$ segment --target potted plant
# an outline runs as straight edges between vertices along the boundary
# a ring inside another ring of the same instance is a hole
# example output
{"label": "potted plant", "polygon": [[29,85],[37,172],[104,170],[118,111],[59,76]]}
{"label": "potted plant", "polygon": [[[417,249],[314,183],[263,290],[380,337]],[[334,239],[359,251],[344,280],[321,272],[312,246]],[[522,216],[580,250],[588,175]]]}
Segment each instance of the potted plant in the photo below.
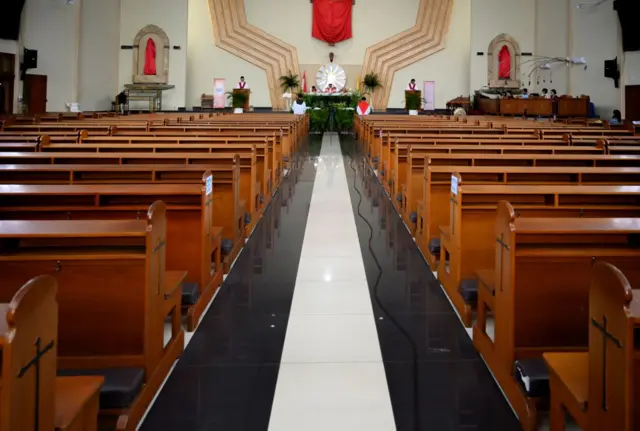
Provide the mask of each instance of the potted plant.
{"label": "potted plant", "polygon": [[293,72],[289,71],[288,74],[280,76],[280,85],[283,91],[283,96],[287,102],[287,108],[290,109],[293,98],[293,90],[299,87],[300,83],[298,75],[293,74]]}
{"label": "potted plant", "polygon": [[243,113],[244,107],[248,100],[248,98],[246,94],[239,92],[226,92],[227,100],[230,101],[234,113]]}
{"label": "potted plant", "polygon": [[371,94],[373,100],[374,94],[377,89],[382,87],[380,80],[377,73],[371,72],[366,74],[363,80],[363,86],[366,92]]}
{"label": "potted plant", "polygon": [[421,107],[423,101],[419,92],[408,92],[406,96],[406,106],[409,111],[409,115],[417,115]]}

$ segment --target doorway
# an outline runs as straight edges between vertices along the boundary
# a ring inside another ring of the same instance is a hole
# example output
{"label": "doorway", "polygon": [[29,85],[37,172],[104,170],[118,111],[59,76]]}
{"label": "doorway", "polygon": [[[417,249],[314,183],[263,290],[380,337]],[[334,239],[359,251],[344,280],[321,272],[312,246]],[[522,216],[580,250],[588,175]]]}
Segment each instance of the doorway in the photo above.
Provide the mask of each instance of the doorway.
{"label": "doorway", "polygon": [[46,113],[47,95],[47,75],[36,75],[26,74],[24,78],[24,87],[23,91],[24,95],[24,101],[27,105],[27,114],[39,114]]}
{"label": "doorway", "polygon": [[640,85],[627,85],[625,88],[625,119],[633,121],[640,121]]}
{"label": "doorway", "polygon": [[15,82],[15,55],[7,53],[0,53],[0,115],[7,115],[13,113],[14,86]]}

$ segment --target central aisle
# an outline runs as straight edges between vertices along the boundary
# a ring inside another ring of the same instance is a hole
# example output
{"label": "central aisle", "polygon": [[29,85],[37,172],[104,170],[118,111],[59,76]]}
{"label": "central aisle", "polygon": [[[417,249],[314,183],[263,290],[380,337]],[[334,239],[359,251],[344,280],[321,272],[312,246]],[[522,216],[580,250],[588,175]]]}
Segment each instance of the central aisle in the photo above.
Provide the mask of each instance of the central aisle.
{"label": "central aisle", "polygon": [[270,431],[356,430],[383,431],[396,429],[363,261],[361,253],[338,134],[328,132],[323,138],[321,151],[317,161],[317,170],[284,345],[269,426]]}

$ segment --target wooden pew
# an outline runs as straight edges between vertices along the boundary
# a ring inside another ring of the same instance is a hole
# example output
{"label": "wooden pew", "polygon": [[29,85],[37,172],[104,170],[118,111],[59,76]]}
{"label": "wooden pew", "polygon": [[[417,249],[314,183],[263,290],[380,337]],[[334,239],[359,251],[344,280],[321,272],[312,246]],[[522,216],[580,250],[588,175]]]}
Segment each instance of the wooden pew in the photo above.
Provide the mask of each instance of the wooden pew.
{"label": "wooden pew", "polygon": [[[264,164],[257,162],[255,152],[250,151],[239,154],[227,153],[101,153],[37,153],[33,154],[17,153],[0,153],[0,179],[4,169],[7,169],[8,185],[12,181],[26,182],[23,175],[24,169],[5,168],[2,165],[50,165],[71,166],[76,171],[75,178],[71,175],[61,180],[60,171],[54,168],[48,173],[44,175],[44,179],[64,183],[93,183],[95,178],[81,179],[95,169],[90,168],[81,172],[88,164],[99,169],[99,165],[139,166],[143,170],[138,170],[134,175],[128,167],[116,175],[110,175],[111,179],[122,178],[137,182],[143,181],[143,177],[138,177],[138,172],[146,171],[148,181],[178,183],[191,182],[198,177],[198,172],[204,172],[209,167],[232,165],[238,161],[240,172],[239,186],[241,199],[245,199],[248,206],[247,225],[247,235],[251,232],[272,196],[271,183],[268,177],[269,171],[264,169]],[[168,171],[163,168],[174,164],[185,167],[185,170],[178,167]],[[31,183],[44,183],[36,178],[32,178]],[[156,168],[155,174],[147,169]],[[48,175],[56,170],[57,174]],[[103,177],[100,182],[107,181]],[[15,176],[12,172],[18,172]]]}
{"label": "wooden pew", "polygon": [[246,234],[245,221],[256,224],[259,218],[252,213],[247,216],[246,207],[251,203],[241,196],[239,160],[235,158],[233,164],[225,165],[79,165],[0,165],[0,184],[13,185],[18,184],[29,185],[48,184],[73,185],[108,184],[112,185],[119,184],[133,185],[138,184],[162,184],[166,187],[177,184],[202,184],[202,179],[208,170],[213,174],[214,201],[213,214],[213,225],[222,227],[222,245],[223,261],[226,272],[244,244],[244,239]]}
{"label": "wooden pew", "polygon": [[[166,219],[164,203],[155,202],[143,220],[117,221],[0,221],[0,301],[6,301],[14,295],[18,287],[36,274],[55,275],[58,282],[59,323],[58,330],[58,374],[64,376],[102,376],[106,379],[100,395],[100,421],[119,430],[134,430],[176,360],[183,351],[184,333],[180,324],[180,285],[186,273],[165,270]],[[164,343],[164,320],[168,315],[172,320],[172,334],[168,344]]]}
{"label": "wooden pew", "polygon": [[0,303],[0,346],[2,362],[2,384],[0,392],[0,431],[42,430],[76,430],[97,431],[98,395],[104,379],[98,376],[74,377],[56,377],[58,326],[57,282],[50,276],[40,276],[30,280],[15,293],[9,303]]}
{"label": "wooden pew", "polygon": [[36,144],[36,148],[41,148],[41,147],[50,143],[50,139],[47,135],[27,136],[18,136],[10,134],[0,134],[0,144],[9,144],[12,146],[18,144]]}
{"label": "wooden pew", "polygon": [[[495,267],[488,267],[483,279],[487,283],[479,290],[478,309],[478,321],[474,326],[473,341],[518,416],[525,431],[536,431],[538,424],[538,410],[542,407],[549,388],[545,384],[543,353],[557,351],[585,351],[588,345],[589,331],[589,288],[594,260],[605,259],[622,269],[632,282],[640,281],[640,268],[637,264],[640,253],[637,237],[640,232],[640,218],[517,218],[515,208],[505,201],[499,204],[491,242],[495,261]],[[493,313],[495,332],[493,339],[487,334],[486,323],[488,309]]]}
{"label": "wooden pew", "polygon": [[609,430],[632,431],[638,428],[640,412],[640,401],[637,396],[639,386],[636,371],[640,365],[637,347],[638,329],[640,325],[639,290],[633,290],[629,281],[619,269],[608,263],[602,261],[595,263],[589,293],[589,323],[588,352],[552,352],[543,354],[550,376],[549,382],[551,395],[550,406],[550,431],[560,431],[565,429],[565,410],[569,413],[583,430]]}
{"label": "wooden pew", "polygon": [[494,256],[492,252],[494,243],[493,230],[496,208],[500,200],[510,201],[520,217],[584,217],[588,218],[601,217],[636,217],[640,208],[640,186],[570,185],[464,185],[462,177],[458,174],[453,174],[458,183],[451,181],[448,224],[439,226],[440,244],[438,277],[465,325],[470,328],[472,321],[472,307],[476,298],[479,284],[477,271],[494,267]]}
{"label": "wooden pew", "polygon": [[465,184],[484,185],[584,185],[640,185],[640,168],[623,168],[565,167],[561,166],[549,167],[497,166],[492,167],[436,166],[427,166],[422,174],[423,179],[413,178],[411,182],[404,187],[399,210],[404,220],[410,227],[430,266],[435,270],[437,255],[430,253],[427,246],[438,232],[439,227],[449,223],[449,205],[452,177],[456,173]]}
{"label": "wooden pew", "polygon": [[182,303],[188,331],[193,331],[218,288],[222,285],[224,267],[228,268],[235,257],[230,254],[225,255],[226,262],[221,262],[222,228],[214,225],[215,188],[211,172],[205,172],[201,184],[167,185],[50,185],[25,186],[9,185],[0,186],[0,220],[135,220],[143,217],[145,210],[155,201],[161,200],[167,205],[167,229],[166,264],[167,270],[186,270],[187,275],[182,286]]}

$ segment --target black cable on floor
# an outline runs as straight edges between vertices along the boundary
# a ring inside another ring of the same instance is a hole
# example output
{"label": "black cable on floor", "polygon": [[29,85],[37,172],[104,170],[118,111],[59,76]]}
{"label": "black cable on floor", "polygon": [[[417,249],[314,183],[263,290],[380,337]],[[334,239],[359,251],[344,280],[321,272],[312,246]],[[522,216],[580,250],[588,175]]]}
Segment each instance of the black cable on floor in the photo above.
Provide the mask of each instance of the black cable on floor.
{"label": "black cable on floor", "polygon": [[350,160],[350,166],[354,173],[353,188],[359,196],[359,200],[357,208],[357,215],[369,226],[370,234],[368,244],[369,251],[378,269],[378,274],[373,289],[373,296],[378,306],[392,323],[402,334],[408,341],[413,353],[413,402],[413,418],[414,430],[418,431],[422,428],[420,426],[419,395],[419,378],[418,355],[417,347],[409,332],[404,328],[382,304],[378,294],[378,289],[381,278],[383,274],[383,270],[373,249],[372,244],[374,231],[372,226],[368,220],[361,214],[360,209],[363,197],[356,185],[357,173],[354,166],[355,160],[355,144],[349,156]]}

